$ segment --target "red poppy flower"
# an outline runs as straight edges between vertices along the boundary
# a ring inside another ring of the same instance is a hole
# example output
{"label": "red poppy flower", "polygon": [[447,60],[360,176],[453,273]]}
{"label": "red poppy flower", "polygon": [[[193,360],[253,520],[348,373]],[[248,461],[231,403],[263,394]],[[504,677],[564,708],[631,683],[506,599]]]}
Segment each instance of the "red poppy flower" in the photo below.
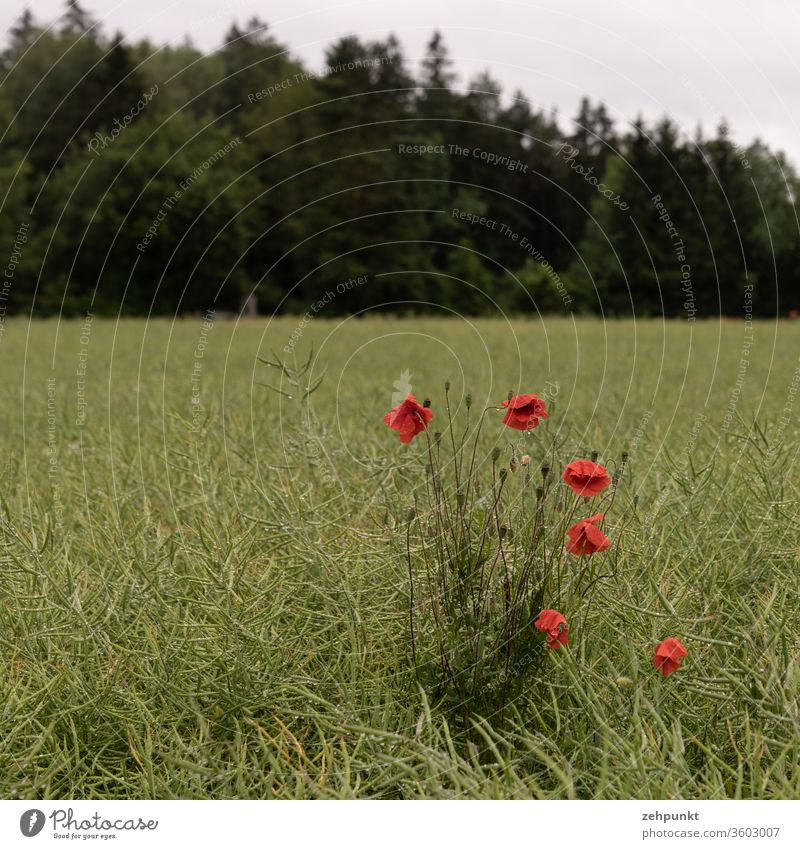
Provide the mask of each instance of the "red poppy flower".
{"label": "red poppy flower", "polygon": [[586,555],[604,551],[610,547],[610,541],[595,524],[604,518],[604,514],[600,513],[578,522],[567,531],[568,538],[567,551],[575,555]]}
{"label": "red poppy flower", "polygon": [[661,642],[657,647],[653,659],[654,668],[661,671],[664,677],[677,670],[681,664],[681,660],[688,655],[687,650],[677,638],[669,637]]}
{"label": "red poppy flower", "polygon": [[558,611],[551,609],[546,609],[541,611],[538,618],[534,624],[537,629],[547,634],[546,640],[549,647],[555,649],[562,645],[566,646],[568,642],[568,626],[565,617]]}
{"label": "red poppy flower", "polygon": [[563,479],[576,494],[585,497],[595,496],[608,487],[611,481],[607,468],[590,460],[575,460],[565,467],[563,474]]}
{"label": "red poppy flower", "polygon": [[400,443],[407,444],[418,434],[426,429],[433,416],[432,410],[428,407],[421,405],[412,394],[409,394],[403,402],[384,416],[384,422],[389,428],[400,431]]}
{"label": "red poppy flower", "polygon": [[538,426],[540,418],[548,418],[544,401],[535,394],[524,394],[513,397],[509,400],[504,401],[501,406],[508,409],[502,421],[506,426],[523,431],[530,430]]}

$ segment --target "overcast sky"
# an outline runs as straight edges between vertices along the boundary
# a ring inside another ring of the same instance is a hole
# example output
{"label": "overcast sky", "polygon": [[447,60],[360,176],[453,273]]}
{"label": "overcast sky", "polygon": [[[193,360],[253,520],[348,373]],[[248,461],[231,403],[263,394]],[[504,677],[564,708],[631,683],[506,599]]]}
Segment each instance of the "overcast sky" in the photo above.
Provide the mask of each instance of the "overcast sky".
{"label": "overcast sky", "polygon": [[[366,39],[397,33],[415,69],[433,29],[442,29],[464,86],[470,77],[487,67],[507,90],[521,88],[538,107],[556,107],[565,119],[575,115],[581,94],[604,100],[617,121],[632,119],[639,112],[650,118],[667,112],[690,135],[699,122],[710,131],[724,114],[739,142],[746,143],[756,136],[788,152],[800,164],[800,8],[787,0],[677,0],[540,0],[330,0],[84,0],[82,5],[103,21],[107,33],[118,28],[132,38],[147,36],[157,42],[179,43],[188,34],[199,48],[214,49],[233,18],[242,22],[257,14],[270,25],[274,35],[314,69],[321,68],[325,46],[337,37],[353,32]],[[27,4],[38,18],[49,22],[63,12],[64,0],[30,0]],[[5,30],[23,8],[25,0],[2,0],[0,22]]]}

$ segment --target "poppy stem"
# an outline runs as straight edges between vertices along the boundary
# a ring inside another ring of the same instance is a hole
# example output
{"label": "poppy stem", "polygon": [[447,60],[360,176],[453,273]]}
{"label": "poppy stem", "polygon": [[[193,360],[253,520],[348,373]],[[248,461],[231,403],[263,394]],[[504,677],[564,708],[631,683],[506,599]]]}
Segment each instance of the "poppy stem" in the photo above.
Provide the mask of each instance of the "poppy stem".
{"label": "poppy stem", "polygon": [[407,563],[408,567],[409,583],[409,620],[412,660],[416,673],[417,667],[417,663],[414,628],[414,593],[413,570],[410,539],[411,531],[411,527],[414,520],[413,515],[407,523],[406,536]]}

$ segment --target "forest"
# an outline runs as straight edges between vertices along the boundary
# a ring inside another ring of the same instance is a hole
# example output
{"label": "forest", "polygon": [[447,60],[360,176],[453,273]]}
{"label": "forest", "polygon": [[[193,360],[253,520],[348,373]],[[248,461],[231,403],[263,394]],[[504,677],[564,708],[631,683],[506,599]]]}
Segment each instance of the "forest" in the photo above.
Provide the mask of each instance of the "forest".
{"label": "forest", "polygon": [[[121,32],[107,33],[80,2],[69,0],[59,20],[42,22],[24,10],[7,33],[0,58],[0,315],[169,315],[217,310],[303,314],[321,300],[330,316],[378,309],[396,313],[526,314],[535,313],[701,318],[790,315],[800,308],[796,171],[785,155],[757,139],[742,147],[723,120],[710,135],[669,119],[614,121],[603,103],[583,98],[570,118],[542,105],[546,92],[503,91],[490,70],[464,80],[440,33],[432,32],[421,62],[410,62],[396,36],[371,41],[347,34],[328,47],[322,69],[309,68],[258,19],[231,25],[213,52],[203,53],[188,39],[178,46],[130,40]],[[342,286],[363,277],[369,285]]]}

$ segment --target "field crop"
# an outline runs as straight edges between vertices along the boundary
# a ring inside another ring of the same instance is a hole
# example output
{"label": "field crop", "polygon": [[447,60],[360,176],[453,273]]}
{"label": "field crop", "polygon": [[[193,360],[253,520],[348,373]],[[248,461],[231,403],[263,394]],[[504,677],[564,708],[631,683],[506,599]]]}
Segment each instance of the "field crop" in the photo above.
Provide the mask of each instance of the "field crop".
{"label": "field crop", "polygon": [[[798,445],[800,323],[565,320],[472,320],[417,318],[225,320],[196,317],[177,320],[7,321],[0,326],[3,369],[0,444],[0,795],[4,798],[476,798],[797,798],[800,794],[800,633]],[[555,443],[563,456],[597,456],[612,467],[629,454],[608,534],[614,541],[614,576],[599,582],[592,606],[571,621],[569,647],[546,653],[543,671],[529,677],[503,714],[473,715],[465,727],[415,678],[410,665],[404,521],[426,476],[423,440],[403,447],[381,418],[407,392],[430,399],[438,423],[445,380],[459,415],[469,392],[477,409],[498,405],[510,391],[543,393],[551,416],[529,435],[510,432],[493,413],[482,432],[481,455],[521,441],[537,465]],[[665,637],[678,636],[689,652],[680,670],[665,679],[652,668],[653,648]],[[312,359],[296,386],[267,361],[277,356],[293,367]]]}

